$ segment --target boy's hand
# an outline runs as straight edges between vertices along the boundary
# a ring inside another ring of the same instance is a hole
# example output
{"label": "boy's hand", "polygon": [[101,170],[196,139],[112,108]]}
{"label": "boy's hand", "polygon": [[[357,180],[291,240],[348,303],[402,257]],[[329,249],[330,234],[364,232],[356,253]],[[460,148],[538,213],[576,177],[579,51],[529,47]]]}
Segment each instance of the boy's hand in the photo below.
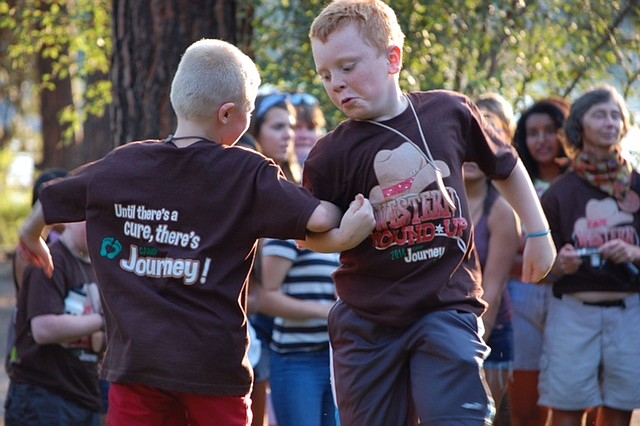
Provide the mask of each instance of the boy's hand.
{"label": "boy's hand", "polygon": [[545,277],[549,272],[554,263],[556,255],[556,250],[551,235],[546,236],[527,238],[523,255],[522,278],[522,282],[527,282],[534,283],[539,281]]}
{"label": "boy's hand", "polygon": [[370,235],[375,226],[375,219],[373,213],[373,209],[369,201],[362,194],[358,194],[351,203],[348,210],[344,213],[339,227],[341,244],[345,247],[352,248],[359,244]]}
{"label": "boy's hand", "polygon": [[334,228],[326,232],[315,233],[308,232],[305,241],[298,241],[299,247],[323,253],[330,253],[341,252],[352,249],[357,246],[366,238],[370,235],[375,226],[375,219],[373,213],[373,209],[369,201],[359,193],[351,203],[347,211],[343,214],[338,228]]}
{"label": "boy's hand", "polygon": [[53,273],[53,263],[49,249],[44,240],[40,237],[34,240],[25,236],[21,236],[17,250],[17,254],[21,255],[26,261],[38,267],[43,268],[45,273],[48,278],[51,278]]}

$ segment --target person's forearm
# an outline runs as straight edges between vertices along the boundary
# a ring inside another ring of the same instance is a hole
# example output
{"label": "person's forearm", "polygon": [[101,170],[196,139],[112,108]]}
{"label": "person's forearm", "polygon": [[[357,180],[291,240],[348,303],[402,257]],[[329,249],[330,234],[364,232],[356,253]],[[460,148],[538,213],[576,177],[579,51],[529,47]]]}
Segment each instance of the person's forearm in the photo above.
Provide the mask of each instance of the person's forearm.
{"label": "person's forearm", "polygon": [[25,221],[22,228],[20,234],[21,239],[26,238],[32,241],[34,241],[40,238],[42,231],[46,225],[44,215],[41,204],[38,200],[34,205],[32,210],[30,214]]}
{"label": "person's forearm", "polygon": [[305,240],[298,242],[300,246],[313,251],[321,253],[339,253],[353,248],[359,245],[363,240],[349,232],[345,232],[338,227],[327,232],[319,233],[308,233]]}
{"label": "person's forearm", "polygon": [[42,231],[45,226],[45,220],[43,211],[40,203],[36,202],[31,213],[20,230],[19,243],[17,248],[17,252],[20,256],[24,257],[26,261],[34,265],[43,269],[47,277],[51,277],[53,273],[53,264],[49,250],[45,242],[41,236]]}
{"label": "person's forearm", "polygon": [[370,235],[375,226],[375,219],[373,213],[373,209],[368,199],[364,198],[362,194],[358,194],[354,199],[340,221],[340,227],[323,233],[308,233],[306,237],[305,241],[299,242],[301,246],[317,252],[328,253],[342,252],[356,247]]}
{"label": "person's forearm", "polygon": [[262,298],[260,306],[260,312],[267,315],[281,317],[291,319],[299,319],[304,320],[317,318],[326,319],[331,305],[312,301],[297,299],[282,293],[280,290],[274,291],[265,290],[262,294]]}
{"label": "person's forearm", "polygon": [[551,237],[548,222],[536,193],[525,169],[519,159],[513,171],[507,179],[500,181],[494,181],[495,185],[501,192],[518,215],[524,226],[526,237],[525,247],[523,253],[523,268],[521,280],[525,282],[538,282],[546,276],[552,267],[556,254],[556,250]]}
{"label": "person's forearm", "polygon": [[482,317],[483,323],[485,328],[483,337],[485,341],[488,341],[494,328],[499,308],[499,305],[501,301],[501,297],[490,296],[486,294],[482,297],[488,304],[487,310],[483,313]]}
{"label": "person's forearm", "polygon": [[508,277],[508,274],[505,273],[498,276],[494,276],[491,274],[483,274],[483,280],[482,285],[484,290],[483,299],[488,303],[488,307],[482,317],[485,327],[485,332],[484,337],[486,341],[489,338],[493,329],[496,324],[498,313],[502,302],[502,298]]}
{"label": "person's forearm", "polygon": [[34,340],[39,344],[43,344],[66,343],[75,341],[84,336],[88,336],[97,331],[101,330],[103,326],[103,317],[99,314],[80,315],[78,316],[66,314],[56,315],[55,314],[35,316],[31,321],[31,328]]}
{"label": "person's forearm", "polygon": [[522,163],[519,159],[517,164],[510,176],[504,180],[494,180],[493,182],[518,215],[524,226],[526,233],[535,233],[547,231],[549,226],[531,181]]}

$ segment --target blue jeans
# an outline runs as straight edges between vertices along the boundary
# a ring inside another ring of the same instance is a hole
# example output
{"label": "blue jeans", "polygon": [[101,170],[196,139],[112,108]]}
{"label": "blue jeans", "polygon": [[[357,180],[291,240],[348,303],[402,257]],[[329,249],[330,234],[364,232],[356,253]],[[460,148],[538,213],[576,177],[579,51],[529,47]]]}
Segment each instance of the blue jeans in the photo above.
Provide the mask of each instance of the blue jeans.
{"label": "blue jeans", "polygon": [[5,405],[5,426],[100,426],[100,412],[86,409],[40,386],[11,382]]}
{"label": "blue jeans", "polygon": [[330,381],[330,373],[329,348],[318,351],[283,354],[271,351],[271,375],[270,379],[271,397],[277,420],[279,426],[336,426],[335,408]]}

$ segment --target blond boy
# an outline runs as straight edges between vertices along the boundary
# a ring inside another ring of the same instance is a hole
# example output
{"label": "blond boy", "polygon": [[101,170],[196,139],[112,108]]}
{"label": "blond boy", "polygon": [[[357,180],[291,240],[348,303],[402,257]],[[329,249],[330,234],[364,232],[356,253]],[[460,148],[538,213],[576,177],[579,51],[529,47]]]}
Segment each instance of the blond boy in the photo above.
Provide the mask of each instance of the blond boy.
{"label": "blond boy", "polygon": [[260,81],[255,64],[235,47],[221,40],[200,40],[189,47],[183,55],[172,84],[171,100],[178,119],[176,133],[166,139],[130,143],[111,152],[103,159],[74,171],[71,177],[43,188],[40,200],[21,233],[22,250],[50,275],[52,267],[46,247],[38,236],[45,223],[86,220],[89,250],[104,302],[108,346],[101,373],[110,383],[109,423],[130,425],[167,424],[177,425],[204,424],[246,425],[251,423],[250,400],[252,373],[247,356],[246,279],[255,254],[256,240],[263,237],[304,239],[307,231],[329,231],[325,237],[346,248],[358,243],[373,227],[370,204],[360,196],[344,216],[341,228],[333,229],[340,221],[340,212],[331,204],[314,199],[307,191],[288,182],[274,163],[254,152],[232,146],[246,130]]}

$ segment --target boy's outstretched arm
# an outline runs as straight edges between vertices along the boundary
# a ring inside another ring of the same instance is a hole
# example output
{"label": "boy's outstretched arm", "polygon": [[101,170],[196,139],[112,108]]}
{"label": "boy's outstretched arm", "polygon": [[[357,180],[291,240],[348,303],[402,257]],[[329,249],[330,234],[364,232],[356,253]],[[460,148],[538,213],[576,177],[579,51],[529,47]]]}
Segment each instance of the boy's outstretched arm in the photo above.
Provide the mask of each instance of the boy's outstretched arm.
{"label": "boy's outstretched arm", "polygon": [[355,247],[370,235],[375,225],[375,221],[371,204],[363,195],[358,194],[355,199],[351,203],[349,208],[342,217],[339,227],[320,233],[309,233],[304,241],[298,241],[301,246],[317,252],[332,253],[345,251]]}
{"label": "boy's outstretched arm", "polygon": [[549,225],[543,211],[539,200],[526,170],[519,159],[510,176],[504,180],[493,180],[495,185],[511,205],[520,218],[524,226],[527,236],[523,255],[522,276],[522,282],[538,282],[547,275],[553,265],[556,255],[556,250],[549,229]]}
{"label": "boy's outstretched arm", "polygon": [[24,257],[30,263],[43,269],[47,277],[51,278],[53,271],[53,264],[49,249],[45,242],[40,236],[45,225],[44,215],[39,200],[34,206],[31,213],[27,218],[20,232],[20,240],[18,248],[18,254]]}

